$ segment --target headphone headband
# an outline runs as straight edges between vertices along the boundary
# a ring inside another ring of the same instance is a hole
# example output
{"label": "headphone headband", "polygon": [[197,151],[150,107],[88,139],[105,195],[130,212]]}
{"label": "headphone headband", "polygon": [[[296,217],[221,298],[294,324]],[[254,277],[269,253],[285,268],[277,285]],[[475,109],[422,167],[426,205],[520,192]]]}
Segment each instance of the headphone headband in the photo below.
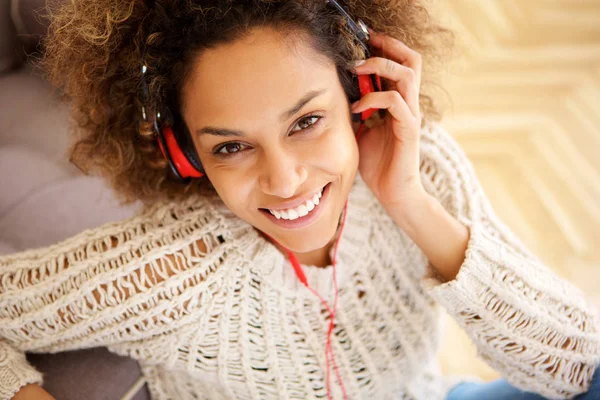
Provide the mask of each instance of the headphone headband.
{"label": "headphone headband", "polygon": [[149,122],[150,118],[159,142],[159,147],[163,155],[167,160],[171,171],[178,180],[185,183],[189,182],[189,180],[182,176],[178,170],[176,161],[172,157],[171,153],[168,149],[167,141],[161,131],[159,126],[160,112],[153,111],[149,117],[146,105],[149,98],[149,91],[145,76],[147,69],[145,62],[146,50],[146,45],[144,42],[144,48],[142,58],[142,77],[140,83],[142,87],[142,105],[141,109],[142,113],[142,117],[145,122]]}
{"label": "headphone headband", "polygon": [[366,46],[370,38],[370,35],[366,25],[363,21],[359,19],[356,22],[336,0],[326,0],[326,3],[333,5],[344,18],[355,36],[358,38],[360,43],[365,50],[368,58],[368,50]]}

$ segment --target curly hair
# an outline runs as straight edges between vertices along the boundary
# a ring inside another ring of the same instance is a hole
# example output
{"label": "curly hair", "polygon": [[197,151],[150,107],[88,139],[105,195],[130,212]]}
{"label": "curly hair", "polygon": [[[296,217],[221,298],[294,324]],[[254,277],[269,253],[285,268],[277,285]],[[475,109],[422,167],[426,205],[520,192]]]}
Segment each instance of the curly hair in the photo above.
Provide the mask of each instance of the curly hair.
{"label": "curly hair", "polygon": [[[301,37],[320,54],[335,62],[342,85],[349,99],[358,96],[348,69],[352,60],[364,57],[364,52],[345,27],[341,16],[320,0],[73,0],[67,2],[55,0],[48,4],[49,30],[42,43],[44,53],[39,63],[49,82],[58,89],[60,97],[71,104],[73,143],[69,150],[70,160],[86,174],[97,174],[108,180],[122,204],[140,201],[147,206],[162,200],[180,198],[190,192],[212,187],[206,179],[195,180],[185,185],[173,180],[167,163],[161,153],[152,126],[142,120],[140,98],[141,60],[145,47],[145,62],[150,104],[152,109],[171,111],[160,117],[176,129],[186,129],[179,111],[181,88],[191,72],[191,61],[205,50],[240,39],[253,27],[272,27],[281,32],[292,30],[300,35],[285,35],[296,38]],[[376,31],[383,32],[402,41],[422,55],[423,67],[420,103],[423,119],[439,120],[442,114],[436,98],[428,91],[441,88],[433,78],[454,44],[454,33],[433,21],[424,0],[347,0],[342,3],[354,18],[361,19]]]}

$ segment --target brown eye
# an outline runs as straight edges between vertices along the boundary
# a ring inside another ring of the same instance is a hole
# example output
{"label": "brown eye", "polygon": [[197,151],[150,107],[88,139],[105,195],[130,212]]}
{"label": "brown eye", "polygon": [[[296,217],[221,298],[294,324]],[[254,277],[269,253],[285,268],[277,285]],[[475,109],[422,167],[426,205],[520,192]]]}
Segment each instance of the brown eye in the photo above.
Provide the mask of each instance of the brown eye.
{"label": "brown eye", "polygon": [[322,117],[317,115],[313,115],[300,119],[296,125],[297,127],[298,125],[301,129],[297,130],[293,130],[294,132],[299,131],[309,130],[314,128]]}
{"label": "brown eye", "polygon": [[243,150],[243,145],[239,143],[226,143],[218,148],[214,153],[215,155],[227,157],[227,156],[231,156]]}

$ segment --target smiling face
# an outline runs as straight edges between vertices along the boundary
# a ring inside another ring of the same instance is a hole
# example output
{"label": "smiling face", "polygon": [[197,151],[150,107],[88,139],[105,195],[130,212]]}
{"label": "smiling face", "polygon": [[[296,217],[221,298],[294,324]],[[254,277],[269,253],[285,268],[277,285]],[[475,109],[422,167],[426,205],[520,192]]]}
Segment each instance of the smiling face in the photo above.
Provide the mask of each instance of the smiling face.
{"label": "smiling face", "polygon": [[182,91],[182,115],[188,127],[207,175],[224,204],[236,215],[294,252],[303,253],[325,248],[333,237],[358,168],[358,152],[347,99],[333,62],[320,57],[309,47],[299,40],[292,45],[272,29],[253,29],[243,40],[204,51],[195,61],[192,72]]}

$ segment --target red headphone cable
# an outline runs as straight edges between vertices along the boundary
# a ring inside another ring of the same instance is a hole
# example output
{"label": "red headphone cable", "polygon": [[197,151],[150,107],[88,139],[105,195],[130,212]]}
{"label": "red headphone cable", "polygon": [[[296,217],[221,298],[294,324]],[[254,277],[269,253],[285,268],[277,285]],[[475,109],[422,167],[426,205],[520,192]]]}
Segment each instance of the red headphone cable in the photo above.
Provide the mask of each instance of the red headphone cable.
{"label": "red headphone cable", "polygon": [[344,393],[344,399],[348,398],[335,358],[331,344],[331,335],[333,330],[335,314],[335,309],[337,308],[338,290],[336,271],[337,255],[337,251],[342,232],[345,224],[347,212],[348,201],[346,201],[339,233],[335,243],[332,263],[335,293],[333,312],[328,304],[319,293],[309,286],[307,279],[296,256],[289,250],[274,240],[272,237],[265,233],[265,235],[285,249],[289,259],[299,280],[303,284],[314,294],[321,300],[330,314],[330,320],[327,337],[326,349],[326,382],[328,395],[328,399],[331,399],[330,386],[330,378],[329,355],[331,355],[333,365],[336,372],[336,375]]}

